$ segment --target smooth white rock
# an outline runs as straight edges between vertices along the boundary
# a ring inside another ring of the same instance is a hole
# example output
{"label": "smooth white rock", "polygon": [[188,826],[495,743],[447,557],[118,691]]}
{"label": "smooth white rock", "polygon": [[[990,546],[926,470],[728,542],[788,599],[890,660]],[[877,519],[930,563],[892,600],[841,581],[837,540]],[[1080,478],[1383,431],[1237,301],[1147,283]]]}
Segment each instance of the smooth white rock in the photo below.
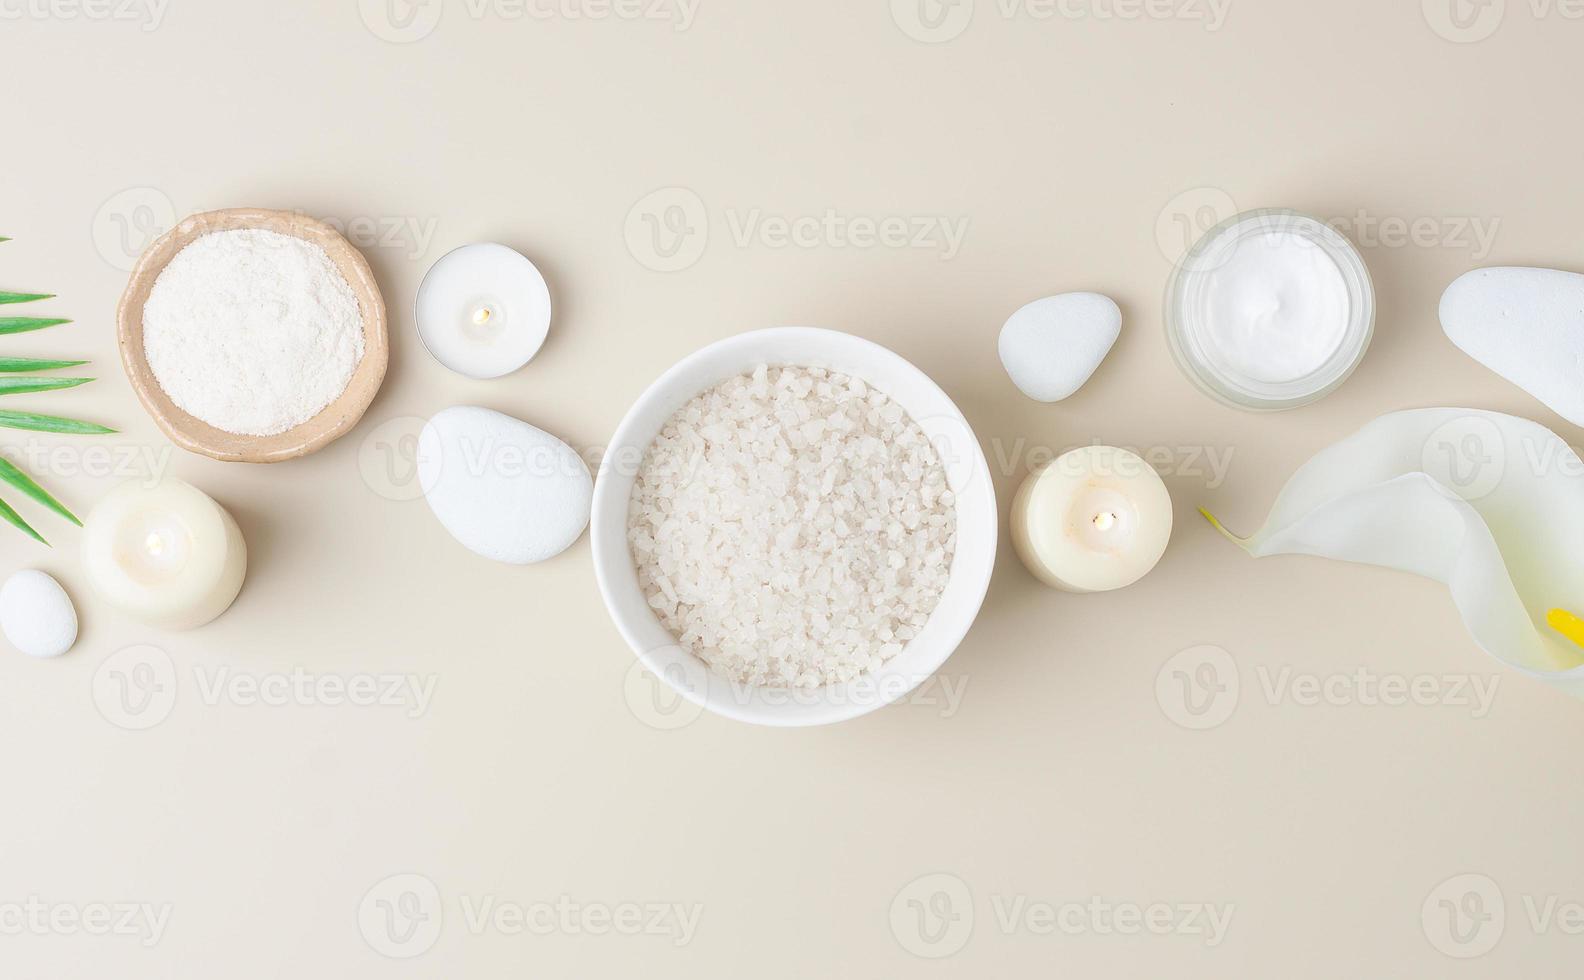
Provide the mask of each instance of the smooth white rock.
{"label": "smooth white rock", "polygon": [[1001,361],[1014,384],[1029,398],[1043,402],[1058,402],[1072,395],[1087,382],[1111,350],[1120,334],[1123,315],[1114,300],[1096,293],[1069,293],[1038,300],[1016,311],[1001,330],[998,344]]}
{"label": "smooth white rock", "polygon": [[1441,300],[1440,315],[1444,331],[1454,344],[1497,374],[1524,389],[1573,424],[1584,426],[1584,275],[1547,269],[1510,267],[1475,270],[1459,278],[1446,291]]}
{"label": "smooth white rock", "polygon": [[511,564],[532,564],[553,557],[572,545],[582,534],[590,518],[593,479],[586,463],[576,451],[555,436],[510,416],[480,407],[453,407],[430,418],[419,438],[418,475],[429,505],[443,526],[463,545],[484,557]]}
{"label": "smooth white rock", "polygon": [[44,572],[36,570],[22,570],[13,574],[0,589],[0,629],[11,644],[24,654],[37,658],[50,658],[66,653],[75,643],[78,632],[78,621],[75,607],[66,592],[54,578]]}

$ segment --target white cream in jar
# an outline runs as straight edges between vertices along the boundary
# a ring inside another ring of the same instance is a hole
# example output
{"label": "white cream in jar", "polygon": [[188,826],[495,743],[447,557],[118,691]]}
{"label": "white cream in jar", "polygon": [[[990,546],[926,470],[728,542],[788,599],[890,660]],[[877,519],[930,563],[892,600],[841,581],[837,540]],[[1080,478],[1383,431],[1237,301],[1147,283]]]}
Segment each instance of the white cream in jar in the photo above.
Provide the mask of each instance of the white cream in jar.
{"label": "white cream in jar", "polygon": [[1320,221],[1291,211],[1261,211],[1242,215],[1213,229],[1184,257],[1173,278],[1166,303],[1168,337],[1180,367],[1201,388],[1224,402],[1249,409],[1282,409],[1309,403],[1339,387],[1362,359],[1372,336],[1374,314],[1373,289],[1361,258],[1346,238]]}

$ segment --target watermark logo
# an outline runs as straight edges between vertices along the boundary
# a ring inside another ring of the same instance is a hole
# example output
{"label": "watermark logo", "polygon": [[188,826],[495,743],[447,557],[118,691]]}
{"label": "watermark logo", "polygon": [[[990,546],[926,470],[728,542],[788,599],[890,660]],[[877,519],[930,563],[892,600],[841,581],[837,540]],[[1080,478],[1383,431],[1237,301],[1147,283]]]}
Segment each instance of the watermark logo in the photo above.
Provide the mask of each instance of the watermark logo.
{"label": "watermark logo", "polygon": [[974,929],[975,909],[971,890],[965,881],[953,874],[935,873],[919,877],[902,888],[893,899],[889,911],[890,928],[896,940],[907,952],[924,959],[942,959],[959,953],[970,940]]}
{"label": "watermark logo", "polygon": [[147,730],[163,722],[170,714],[176,703],[177,687],[176,669],[170,655],[160,648],[147,645],[139,645],[122,649],[106,658],[95,673],[92,682],[92,697],[97,710],[108,721],[121,728],[134,731]]}
{"label": "watermark logo", "polygon": [[1177,264],[1205,234],[1239,213],[1236,203],[1229,193],[1219,188],[1205,186],[1188,189],[1178,194],[1161,209],[1156,221],[1156,240],[1161,253],[1169,263]]}
{"label": "watermark logo", "polygon": [[174,227],[177,221],[176,208],[169,196],[157,188],[142,186],[119,191],[101,204],[92,220],[91,233],[96,250],[106,262],[119,271],[130,272],[144,251],[160,236]]}
{"label": "watermark logo", "polygon": [[679,272],[692,267],[702,258],[709,240],[709,215],[703,200],[692,190],[681,187],[666,187],[652,192],[633,205],[626,218],[624,232],[628,250],[641,265],[653,271],[665,273]]}
{"label": "watermark logo", "polygon": [[1167,661],[1157,674],[1155,688],[1157,701],[1167,718],[1183,728],[1196,731],[1210,730],[1225,724],[1235,712],[1240,699],[1241,683],[1237,666],[1230,653],[1221,647],[1206,645],[1183,650]]}
{"label": "watermark logo", "polygon": [[938,44],[948,42],[962,35],[971,24],[974,12],[974,0],[890,0],[891,14],[894,22],[910,39],[927,44]]}
{"label": "watermark logo", "polygon": [[439,938],[443,923],[443,909],[439,889],[432,880],[420,874],[404,873],[390,876],[377,883],[363,896],[358,909],[358,923],[361,934],[370,947],[382,955],[394,959],[410,959],[421,955],[433,947]]}
{"label": "watermark logo", "polygon": [[1505,931],[1506,919],[1505,899],[1497,883],[1487,876],[1478,874],[1461,874],[1442,882],[1426,898],[1421,909],[1421,922],[1424,934],[1434,948],[1445,955],[1457,959],[1473,959],[1489,953],[1501,939]]}
{"label": "watermark logo", "polygon": [[1506,0],[1420,0],[1424,18],[1434,33],[1451,42],[1465,44],[1486,40],[1495,34],[1505,20]]}
{"label": "watermark logo", "polygon": [[1496,491],[1502,484],[1507,465],[1506,441],[1502,431],[1491,419],[1478,415],[1466,415],[1448,422],[1437,428],[1425,442],[1422,453],[1422,468],[1426,474],[1467,501],[1477,501]]}
{"label": "watermark logo", "polygon": [[398,502],[414,501],[424,495],[420,474],[420,436],[428,420],[413,416],[402,416],[385,421],[369,432],[360,445],[357,462],[364,483],[377,495],[387,500]]}
{"label": "watermark logo", "polygon": [[437,27],[441,17],[443,0],[358,0],[359,12],[366,27],[379,39],[396,44],[412,43],[428,37]]}
{"label": "watermark logo", "polygon": [[[708,692],[708,668],[702,661],[681,651],[680,647],[672,647],[660,654],[667,663],[663,669],[664,678],[655,675],[642,660],[636,659],[624,674],[623,689],[624,701],[634,717],[647,726],[662,731],[675,731],[687,727],[700,718],[705,710],[702,703]],[[683,696],[682,689],[690,692],[694,697]]]}

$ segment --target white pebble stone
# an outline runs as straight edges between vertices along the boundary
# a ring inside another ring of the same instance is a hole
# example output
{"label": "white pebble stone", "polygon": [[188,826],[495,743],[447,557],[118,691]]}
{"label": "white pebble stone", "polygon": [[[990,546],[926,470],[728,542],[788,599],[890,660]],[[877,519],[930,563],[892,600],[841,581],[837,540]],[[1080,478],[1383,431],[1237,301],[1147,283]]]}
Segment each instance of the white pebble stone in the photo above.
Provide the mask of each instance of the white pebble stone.
{"label": "white pebble stone", "polygon": [[1457,279],[1445,292],[1439,309],[1444,332],[1459,348],[1497,374],[1524,389],[1573,424],[1584,426],[1584,275],[1540,268],[1490,268],[1473,271]]}
{"label": "white pebble stone", "polygon": [[999,336],[999,356],[1013,383],[1029,398],[1043,402],[1058,402],[1072,395],[1088,381],[1111,350],[1120,334],[1122,319],[1120,308],[1110,298],[1094,293],[1069,293],[1038,300],[1018,310],[1005,324]]}
{"label": "white pebble stone", "polygon": [[51,658],[66,653],[75,643],[78,632],[78,619],[73,603],[65,591],[53,577],[39,570],[21,570],[12,575],[0,589],[0,629],[11,644],[24,654],[37,658]]}
{"label": "white pebble stone", "polygon": [[531,564],[549,559],[571,546],[582,534],[590,518],[593,479],[583,458],[562,440],[529,424],[495,411],[477,407],[454,407],[432,417],[420,435],[418,465],[420,483],[430,507],[443,526],[463,545],[486,558],[512,564]]}

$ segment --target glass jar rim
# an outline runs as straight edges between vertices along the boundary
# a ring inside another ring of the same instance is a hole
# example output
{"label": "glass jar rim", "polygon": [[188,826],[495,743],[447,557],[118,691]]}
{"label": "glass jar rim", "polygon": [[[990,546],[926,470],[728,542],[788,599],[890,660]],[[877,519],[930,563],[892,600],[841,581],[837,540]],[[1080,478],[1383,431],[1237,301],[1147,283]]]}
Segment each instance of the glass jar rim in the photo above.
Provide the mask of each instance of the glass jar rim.
{"label": "glass jar rim", "polygon": [[[1373,338],[1375,307],[1373,283],[1365,263],[1354,244],[1332,226],[1312,216],[1291,209],[1267,208],[1239,213],[1208,230],[1179,260],[1167,285],[1164,314],[1168,344],[1179,368],[1198,388],[1217,400],[1235,407],[1257,411],[1274,411],[1295,408],[1320,400],[1344,384],[1364,358]],[[1234,233],[1241,240],[1249,235],[1271,232],[1292,233],[1319,247],[1335,264],[1348,291],[1348,323],[1338,348],[1320,368],[1300,378],[1278,384],[1239,375],[1217,363],[1205,350],[1202,312],[1191,304],[1206,276],[1224,262],[1223,238]]]}

